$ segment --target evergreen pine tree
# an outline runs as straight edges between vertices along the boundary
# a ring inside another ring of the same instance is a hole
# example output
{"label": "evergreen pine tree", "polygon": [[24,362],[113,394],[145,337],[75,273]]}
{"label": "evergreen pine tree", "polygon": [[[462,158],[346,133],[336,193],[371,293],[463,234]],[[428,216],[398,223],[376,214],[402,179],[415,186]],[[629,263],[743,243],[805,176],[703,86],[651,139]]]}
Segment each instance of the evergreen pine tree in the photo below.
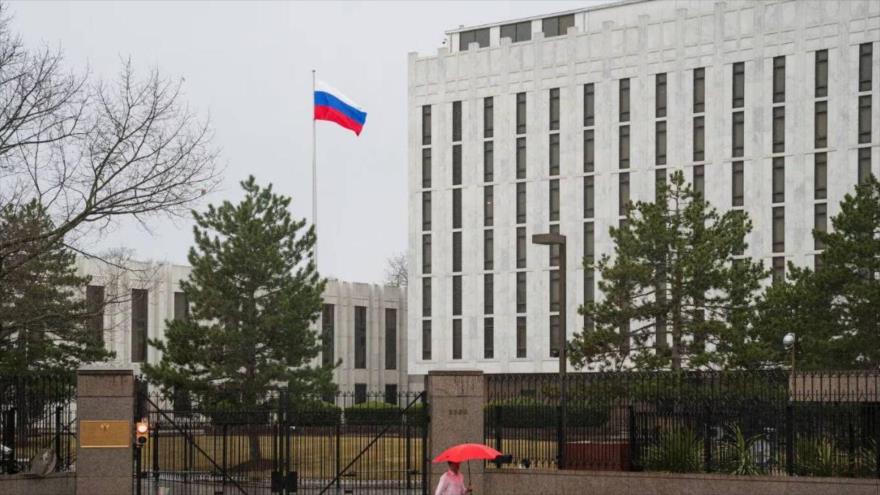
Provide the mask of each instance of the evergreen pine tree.
{"label": "evergreen pine tree", "polygon": [[[320,314],[324,281],[319,278],[313,258],[316,236],[312,227],[305,231],[306,220],[293,220],[288,210],[290,198],[274,194],[271,186],[262,189],[251,176],[241,184],[246,194],[238,205],[225,202],[219,207],[210,205],[205,213],[195,213],[195,246],[190,249],[188,259],[193,271],[181,286],[192,306],[189,319],[168,321],[165,341],[149,342],[163,354],[159,363],[143,367],[149,379],[173,394],[187,393],[207,409],[246,412],[259,410],[273,404],[273,397],[282,392],[295,399],[330,393],[334,390],[331,367],[314,367],[309,364],[320,352],[319,339],[311,326]],[[251,439],[251,460],[261,460],[258,437]]]}
{"label": "evergreen pine tree", "polygon": [[[91,315],[86,305],[83,290],[90,283],[90,278],[77,275],[74,254],[62,244],[41,239],[40,234],[52,230],[52,224],[44,208],[35,200],[23,205],[7,204],[0,211],[0,238],[16,237],[34,239],[19,246],[17,250],[0,257],[0,264],[9,263],[19,267],[0,283],[0,373],[18,373],[30,371],[47,371],[55,373],[71,373],[82,363],[105,360],[112,355],[104,349],[103,336],[90,331],[87,324]],[[102,308],[91,308],[97,313]]]}
{"label": "evergreen pine tree", "polygon": [[595,321],[595,330],[577,334],[570,345],[571,362],[577,367],[594,366],[604,369],[621,369],[629,366],[643,370],[674,369],[708,366],[735,366],[747,338],[750,308],[761,280],[766,274],[759,264],[737,255],[745,250],[745,237],[752,225],[744,213],[735,210],[720,214],[686,184],[682,172],[672,173],[668,185],[661,185],[655,202],[639,202],[630,206],[620,227],[611,227],[610,234],[615,243],[614,256],[605,255],[594,265],[586,262],[586,269],[597,269],[601,276],[599,286],[604,299],[584,305],[580,311]]}

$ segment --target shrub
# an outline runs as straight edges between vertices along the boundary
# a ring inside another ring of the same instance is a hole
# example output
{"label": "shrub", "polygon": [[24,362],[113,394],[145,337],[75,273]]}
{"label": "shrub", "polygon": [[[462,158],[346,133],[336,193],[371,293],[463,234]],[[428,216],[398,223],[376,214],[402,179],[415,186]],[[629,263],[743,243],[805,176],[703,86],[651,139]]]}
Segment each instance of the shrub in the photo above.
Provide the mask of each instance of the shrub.
{"label": "shrub", "polygon": [[661,431],[654,443],[645,448],[642,465],[646,471],[659,471],[683,473],[701,472],[702,468],[702,461],[700,441],[693,431],[686,428],[669,431]]}
{"label": "shrub", "polygon": [[401,423],[401,414],[402,408],[396,405],[380,401],[369,401],[345,408],[344,412],[346,424],[355,425],[380,425],[397,424]]}
{"label": "shrub", "polygon": [[[487,426],[492,427],[527,428],[554,427],[557,425],[559,407],[554,404],[546,404],[529,397],[517,397],[510,399],[491,401],[485,408],[487,419]],[[606,404],[578,401],[567,404],[567,424],[572,427],[594,427],[603,425],[608,421],[609,413],[609,408]]]}
{"label": "shrub", "polygon": [[747,438],[738,424],[728,429],[722,448],[725,469],[734,475],[753,475],[764,474],[765,470],[759,458],[768,453],[760,451],[764,446],[762,435],[755,435]]}
{"label": "shrub", "polygon": [[295,401],[290,404],[289,415],[289,421],[294,424],[304,426],[333,426],[339,424],[341,420],[342,409],[334,404],[322,401],[312,400],[310,401]]}

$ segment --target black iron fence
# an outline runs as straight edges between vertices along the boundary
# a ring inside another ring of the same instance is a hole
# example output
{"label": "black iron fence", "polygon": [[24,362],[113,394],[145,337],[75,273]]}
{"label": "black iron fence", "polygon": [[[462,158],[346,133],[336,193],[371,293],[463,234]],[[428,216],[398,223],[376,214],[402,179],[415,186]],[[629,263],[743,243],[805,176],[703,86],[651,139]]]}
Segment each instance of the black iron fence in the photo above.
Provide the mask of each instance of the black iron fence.
{"label": "black iron fence", "polygon": [[149,419],[150,435],[147,444],[136,453],[136,487],[144,493],[156,493],[161,487],[180,494],[241,493],[245,494],[294,493],[426,493],[424,478],[427,456],[427,416],[424,395],[419,393],[369,394],[340,393],[330,397],[293,399],[280,396],[268,400],[261,406],[248,408],[195,405],[185,398],[150,395],[141,398],[138,415]]}
{"label": "black iron fence", "polygon": [[[876,477],[880,475],[880,376],[868,373],[800,373],[793,379],[783,371],[736,372],[585,373],[568,375],[564,383],[555,375],[488,375],[488,402],[485,408],[486,443],[512,457],[512,462],[522,467],[632,471],[709,472],[749,475],[759,474],[817,476]],[[565,404],[559,393],[565,386]]]}
{"label": "black iron fence", "polygon": [[75,432],[75,377],[71,374],[2,374],[0,378],[0,474],[32,473],[43,474],[53,471],[69,471],[74,469],[76,447]]}

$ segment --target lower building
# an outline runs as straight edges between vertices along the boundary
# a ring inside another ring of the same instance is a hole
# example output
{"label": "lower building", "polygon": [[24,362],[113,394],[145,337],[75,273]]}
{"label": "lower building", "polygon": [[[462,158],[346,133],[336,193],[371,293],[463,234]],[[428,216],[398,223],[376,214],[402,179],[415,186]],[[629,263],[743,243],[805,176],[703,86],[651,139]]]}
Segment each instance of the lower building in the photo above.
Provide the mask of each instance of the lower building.
{"label": "lower building", "polygon": [[[395,393],[422,389],[421,381],[415,389],[410,387],[407,374],[406,289],[372,284],[328,280],[323,297],[324,302],[321,316],[316,323],[316,328],[322,338],[322,351],[312,364],[335,363],[334,379],[340,390],[364,397],[370,392]],[[92,307],[102,308],[101,315],[90,322],[93,331],[102,334],[106,348],[115,353],[115,362],[133,365],[137,371],[142,363],[154,363],[161,360],[161,352],[147,344],[148,339],[163,339],[168,321],[188,316],[189,304],[180,284],[191,272],[191,267],[164,263],[126,262],[121,266],[81,258],[78,262],[78,273],[92,277],[85,297]]]}

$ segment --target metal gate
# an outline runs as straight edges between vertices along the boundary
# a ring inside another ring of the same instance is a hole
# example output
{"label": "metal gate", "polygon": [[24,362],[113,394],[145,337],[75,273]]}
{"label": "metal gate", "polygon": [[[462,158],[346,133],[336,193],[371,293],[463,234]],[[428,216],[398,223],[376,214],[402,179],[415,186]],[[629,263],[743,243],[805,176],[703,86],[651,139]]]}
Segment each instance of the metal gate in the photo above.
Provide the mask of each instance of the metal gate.
{"label": "metal gate", "polygon": [[150,424],[150,437],[143,447],[135,449],[134,462],[135,493],[200,495],[235,494],[261,495],[302,493],[313,494],[428,494],[424,478],[427,467],[427,411],[424,393],[362,394],[340,393],[320,400],[302,399],[293,400],[280,396],[261,408],[246,410],[199,406],[184,398],[140,393],[135,419],[145,418]]}

